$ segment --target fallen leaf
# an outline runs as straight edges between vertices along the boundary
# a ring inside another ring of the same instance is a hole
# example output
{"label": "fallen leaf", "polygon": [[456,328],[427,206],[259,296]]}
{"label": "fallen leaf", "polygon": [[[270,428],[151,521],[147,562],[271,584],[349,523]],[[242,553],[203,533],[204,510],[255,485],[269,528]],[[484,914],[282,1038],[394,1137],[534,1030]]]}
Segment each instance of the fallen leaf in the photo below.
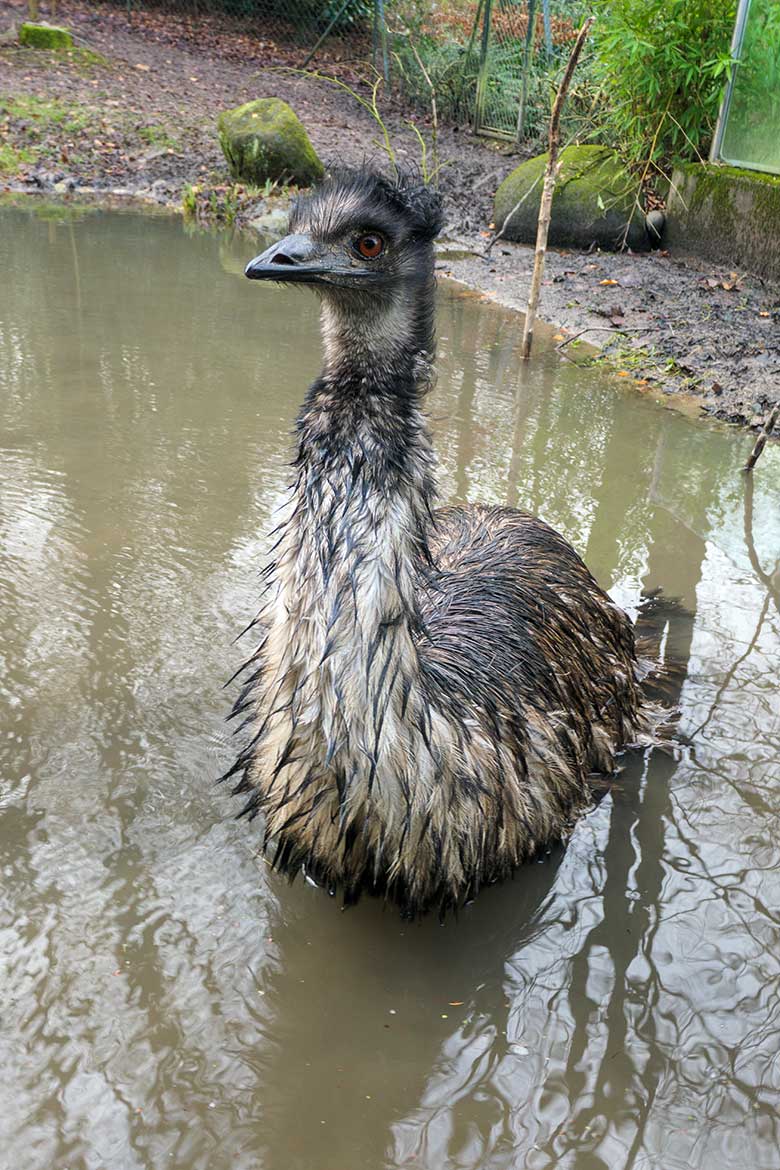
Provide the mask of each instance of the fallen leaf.
{"label": "fallen leaf", "polygon": [[141,63],[137,63],[135,66],[136,69],[144,71],[150,71],[150,66],[146,64]]}
{"label": "fallen leaf", "polygon": [[623,377],[629,377],[630,375],[628,371],[622,370],[618,372],[618,376]]}
{"label": "fallen leaf", "polygon": [[602,285],[614,286],[619,284],[619,281],[614,279],[605,279],[599,282],[599,284]]}
{"label": "fallen leaf", "polygon": [[558,333],[553,335],[553,340],[556,341],[561,341],[565,339],[563,334]]}

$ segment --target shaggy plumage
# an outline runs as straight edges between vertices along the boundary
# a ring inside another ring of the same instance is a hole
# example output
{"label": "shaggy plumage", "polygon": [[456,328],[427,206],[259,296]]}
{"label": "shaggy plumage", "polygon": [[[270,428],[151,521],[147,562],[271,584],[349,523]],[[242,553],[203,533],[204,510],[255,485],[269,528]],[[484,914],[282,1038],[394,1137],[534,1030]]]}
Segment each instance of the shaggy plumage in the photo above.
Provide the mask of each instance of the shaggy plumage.
{"label": "shaggy plumage", "polygon": [[500,507],[447,508],[433,512],[435,458],[421,409],[433,351],[433,241],[442,220],[437,196],[422,186],[360,173],[332,180],[295,207],[288,237],[248,265],[247,276],[315,283],[322,295],[325,365],[299,412],[294,480],[266,575],[267,592],[258,620],[261,643],[250,661],[235,713],[244,713],[250,739],[231,771],[248,815],[264,814],[266,841],[276,866],[291,876],[303,870],[350,903],[364,891],[385,896],[409,914],[460,904],[563,834],[589,803],[588,774],[612,770],[616,751],[643,731],[632,626],[563,537],[526,512]]}

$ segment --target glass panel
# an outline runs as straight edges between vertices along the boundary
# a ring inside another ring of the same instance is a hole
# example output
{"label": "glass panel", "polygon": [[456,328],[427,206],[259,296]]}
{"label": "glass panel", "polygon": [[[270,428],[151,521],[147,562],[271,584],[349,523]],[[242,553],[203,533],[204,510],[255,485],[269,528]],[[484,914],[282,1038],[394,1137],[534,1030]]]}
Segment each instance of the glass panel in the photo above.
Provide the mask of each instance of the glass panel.
{"label": "glass panel", "polygon": [[738,64],[725,109],[725,122],[718,156],[727,163],[748,168],[780,173],[780,0],[747,0],[744,11],[741,45],[737,45]]}

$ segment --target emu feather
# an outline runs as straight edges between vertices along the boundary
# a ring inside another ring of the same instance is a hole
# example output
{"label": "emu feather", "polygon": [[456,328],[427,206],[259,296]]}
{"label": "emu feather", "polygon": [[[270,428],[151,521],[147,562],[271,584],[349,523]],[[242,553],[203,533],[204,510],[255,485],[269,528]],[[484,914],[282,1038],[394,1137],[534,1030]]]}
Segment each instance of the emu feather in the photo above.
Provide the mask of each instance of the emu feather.
{"label": "emu feather", "polygon": [[294,477],[266,580],[261,646],[251,657],[235,711],[248,712],[250,741],[231,770],[250,816],[263,813],[266,843],[276,866],[293,877],[301,869],[351,902],[365,891],[382,895],[411,915],[464,902],[566,832],[589,802],[588,775],[613,770],[615,753],[645,731],[632,627],[561,535],[528,513],[502,507],[434,508],[435,458],[421,406],[430,378],[433,349],[433,240],[441,225],[438,198],[425,187],[358,173],[333,179],[295,206],[287,238],[247,266],[250,278],[311,282],[321,293],[325,368],[310,389],[298,418]]}

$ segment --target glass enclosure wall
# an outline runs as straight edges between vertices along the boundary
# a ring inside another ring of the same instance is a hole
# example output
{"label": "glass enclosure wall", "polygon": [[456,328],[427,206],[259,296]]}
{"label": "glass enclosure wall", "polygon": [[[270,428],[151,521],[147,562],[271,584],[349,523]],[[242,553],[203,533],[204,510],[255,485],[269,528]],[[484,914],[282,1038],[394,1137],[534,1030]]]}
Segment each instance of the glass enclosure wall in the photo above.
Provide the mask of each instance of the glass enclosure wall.
{"label": "glass enclosure wall", "polygon": [[733,50],[738,63],[725,98],[713,147],[712,158],[735,166],[780,174],[780,0],[742,0],[738,13]]}

